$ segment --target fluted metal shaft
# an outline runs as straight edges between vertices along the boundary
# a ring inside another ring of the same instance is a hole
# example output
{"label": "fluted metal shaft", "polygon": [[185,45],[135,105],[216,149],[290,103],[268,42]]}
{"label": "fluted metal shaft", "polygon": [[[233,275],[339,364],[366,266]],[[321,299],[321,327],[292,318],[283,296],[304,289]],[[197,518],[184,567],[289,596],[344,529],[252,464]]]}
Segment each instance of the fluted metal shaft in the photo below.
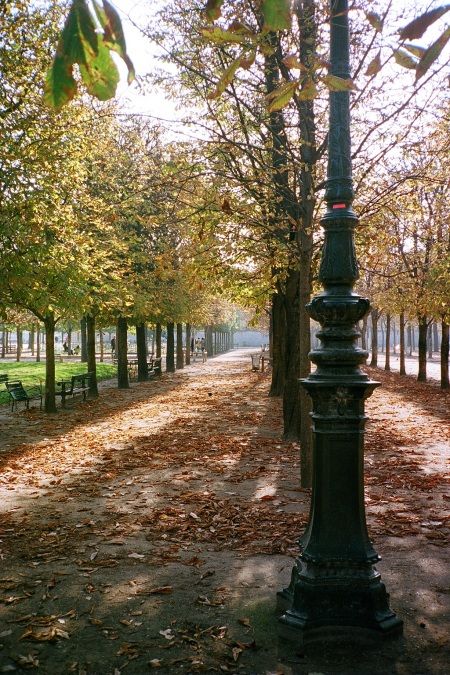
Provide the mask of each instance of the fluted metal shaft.
{"label": "fluted metal shaft", "polygon": [[[309,354],[317,369],[301,383],[313,399],[313,482],[309,523],[300,541],[301,552],[293,568],[291,585],[278,594],[282,635],[301,641],[351,633],[353,637],[359,632],[381,635],[396,635],[402,632],[402,621],[390,610],[388,593],[374,564],[380,559],[368,538],[364,501],[363,453],[365,419],[364,402],[378,385],[359,369],[369,355],[356,344],[360,334],[356,324],[369,312],[369,301],[352,291],[358,276],[353,230],[358,220],[352,208],[353,192],[351,169],[350,103],[348,90],[330,91],[328,175],[325,194],[327,210],[321,222],[325,233],[319,276],[324,288],[308,305],[309,315],[322,325],[318,335],[322,345]],[[331,73],[343,79],[350,79],[348,8],[348,0],[332,0],[330,9]]]}

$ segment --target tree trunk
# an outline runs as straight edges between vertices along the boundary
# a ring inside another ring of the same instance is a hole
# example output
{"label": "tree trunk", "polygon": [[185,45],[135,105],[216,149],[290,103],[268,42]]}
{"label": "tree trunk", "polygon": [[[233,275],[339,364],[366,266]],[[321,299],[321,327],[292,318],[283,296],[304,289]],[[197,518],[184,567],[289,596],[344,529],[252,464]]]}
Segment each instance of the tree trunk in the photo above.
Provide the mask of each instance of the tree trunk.
{"label": "tree trunk", "polygon": [[72,327],[69,325],[67,332],[67,338],[68,354],[71,354],[72,352]]}
{"label": "tree trunk", "polygon": [[32,324],[29,331],[28,343],[28,347],[30,351],[31,356],[34,356],[35,351],[34,347],[35,339],[35,326],[36,325]]}
{"label": "tree trunk", "polygon": [[92,314],[86,314],[86,328],[87,338],[86,342],[87,352],[87,364],[88,372],[91,374],[89,392],[89,396],[93,398],[98,398],[98,389],[96,369],[96,352],[95,329],[95,316]]}
{"label": "tree trunk", "polygon": [[432,325],[431,323],[428,327],[427,340],[428,358],[431,359],[433,358],[433,342],[432,329]]}
{"label": "tree trunk", "polygon": [[408,356],[412,357],[412,328],[410,323],[408,323],[407,326],[407,342]]}
{"label": "tree trunk", "polygon": [[145,323],[141,323],[136,325],[136,339],[137,349],[138,371],[138,381],[147,381],[148,379],[147,347],[146,332],[146,328]]}
{"label": "tree trunk", "polygon": [[442,331],[440,351],[441,371],[441,389],[450,389],[449,376],[449,326],[447,322],[443,319],[442,320],[441,327]]}
{"label": "tree trunk", "polygon": [[436,321],[434,321],[432,325],[433,333],[433,351],[437,353],[439,353],[440,346],[439,345],[439,341],[438,326]]}
{"label": "tree trunk", "polygon": [[298,440],[300,428],[299,383],[300,354],[299,353],[299,273],[297,269],[289,268],[287,276],[284,298],[286,321],[285,380],[283,395],[283,408],[284,438],[288,440]]}
{"label": "tree trunk", "polygon": [[418,353],[419,363],[417,381],[425,382],[427,378],[427,342],[428,324],[426,316],[418,316],[419,337],[418,346]]}
{"label": "tree trunk", "polygon": [[127,359],[127,350],[128,346],[127,341],[127,319],[123,317],[119,317],[117,321],[116,332],[116,346],[117,364],[118,384],[118,388],[123,389],[127,389],[130,387],[129,383]]}
{"label": "tree trunk", "polygon": [[49,313],[45,317],[44,321],[46,342],[45,390],[44,397],[45,413],[56,413],[55,383],[55,351],[54,347],[55,331],[55,319],[53,313]]}
{"label": "tree trunk", "polygon": [[6,349],[7,335],[7,331],[3,326],[2,335],[1,355],[2,360],[6,357],[7,347]]}
{"label": "tree trunk", "polygon": [[104,361],[104,334],[103,330],[100,330],[99,332],[99,336],[100,356],[100,362],[103,363]]}
{"label": "tree trunk", "polygon": [[180,369],[184,368],[183,347],[183,330],[182,323],[177,323],[176,326],[176,369]]}
{"label": "tree trunk", "polygon": [[191,342],[191,325],[190,323],[186,323],[186,339],[185,346],[186,344],[185,351],[185,361],[186,365],[190,365],[190,360],[191,348],[190,350]]}
{"label": "tree trunk", "polygon": [[406,375],[405,358],[405,316],[403,311],[400,315],[399,331],[400,333],[400,375]]}
{"label": "tree trunk", "polygon": [[391,329],[391,317],[388,312],[386,315],[386,327],[385,342],[386,346],[385,359],[385,370],[390,372],[390,351]]}
{"label": "tree trunk", "polygon": [[80,321],[81,343],[81,362],[87,362],[87,337],[86,318],[84,315]]}
{"label": "tree trunk", "polygon": [[378,323],[379,313],[377,309],[372,309],[370,313],[372,325],[371,348],[371,357],[370,366],[377,367],[378,363]]}
{"label": "tree trunk", "polygon": [[155,330],[156,334],[155,338],[156,344],[156,358],[161,358],[161,338],[162,328],[160,323],[156,323],[156,328]]}
{"label": "tree trunk", "polygon": [[20,363],[21,357],[21,346],[22,342],[21,337],[22,332],[20,328],[16,326],[16,361]]}
{"label": "tree trunk", "polygon": [[392,338],[392,351],[393,355],[397,355],[396,346],[396,342],[397,338],[396,333],[396,324],[394,320],[391,320]]}
{"label": "tree trunk", "polygon": [[41,358],[41,332],[40,325],[39,322],[36,326],[36,362],[40,362]]}
{"label": "tree trunk", "polygon": [[176,372],[175,371],[174,336],[174,324],[174,322],[167,323],[167,329],[166,362],[166,371],[172,373]]}
{"label": "tree trunk", "polygon": [[271,314],[272,336],[272,350],[271,354],[272,362],[272,372],[271,387],[269,392],[269,396],[283,396],[285,377],[285,365],[284,361],[286,345],[286,323],[283,293],[279,284],[277,284],[277,291],[272,296],[272,309]]}
{"label": "tree trunk", "polygon": [[361,334],[361,346],[363,350],[367,350],[367,329],[368,315],[367,315],[362,318]]}
{"label": "tree trunk", "polygon": [[[306,260],[310,256],[311,248],[307,250],[302,246],[301,257],[299,319],[300,323],[299,336],[299,372],[301,378],[306,378],[310,373],[311,367],[309,355],[311,345],[310,334],[310,317],[305,308],[310,300],[311,293],[310,276],[310,268],[311,262]],[[311,423],[312,399],[301,385],[299,390],[300,418],[300,434],[301,466],[301,487],[312,487],[312,434]]]}

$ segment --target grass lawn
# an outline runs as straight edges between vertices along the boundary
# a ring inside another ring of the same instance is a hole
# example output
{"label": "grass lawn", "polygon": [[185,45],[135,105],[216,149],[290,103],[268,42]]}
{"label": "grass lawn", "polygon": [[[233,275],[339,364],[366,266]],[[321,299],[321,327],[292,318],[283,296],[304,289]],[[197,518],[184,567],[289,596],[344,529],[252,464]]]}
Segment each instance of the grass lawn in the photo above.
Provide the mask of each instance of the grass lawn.
{"label": "grass lawn", "polygon": [[[25,388],[28,386],[35,385],[40,383],[44,384],[45,376],[45,363],[27,362],[0,362],[0,374],[7,373],[10,380],[21,380]],[[72,375],[80,373],[87,372],[87,363],[75,362],[77,363],[55,363],[56,375],[56,380],[69,379]],[[117,375],[117,366],[108,364],[97,363],[97,379],[101,380],[113,378]],[[4,404],[9,402],[9,396],[3,383],[0,387],[0,404]]]}

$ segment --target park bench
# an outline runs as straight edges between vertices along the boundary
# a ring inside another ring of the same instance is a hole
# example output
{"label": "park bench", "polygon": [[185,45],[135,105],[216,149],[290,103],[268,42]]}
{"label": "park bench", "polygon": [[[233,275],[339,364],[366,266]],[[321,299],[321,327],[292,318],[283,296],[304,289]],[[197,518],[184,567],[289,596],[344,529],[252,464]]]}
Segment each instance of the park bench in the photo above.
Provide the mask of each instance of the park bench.
{"label": "park bench", "polygon": [[61,396],[61,401],[62,407],[65,407],[65,402],[67,397],[71,395],[73,399],[77,394],[81,394],[83,401],[85,400],[90,387],[90,381],[92,377],[92,373],[83,373],[81,374],[73,375],[70,380],[63,380],[56,382],[57,389],[55,392],[56,396]]}
{"label": "park bench", "polygon": [[138,361],[139,360],[136,359],[132,360],[127,360],[127,366],[129,378],[130,380],[133,379],[137,378],[138,372]]}
{"label": "park bench", "polygon": [[192,362],[196,362],[197,359],[201,359],[204,364],[207,360],[207,352],[205,348],[203,351],[199,350],[195,350],[192,354]]}
{"label": "park bench", "polygon": [[251,368],[253,372],[259,371],[259,370],[261,355],[260,353],[255,353],[250,355],[251,359]]}
{"label": "park bench", "polygon": [[4,373],[0,373],[0,383],[5,383],[7,382],[9,378],[8,374]]}
{"label": "park bench", "polygon": [[152,359],[152,369],[154,374],[157,375],[161,375],[162,373],[162,357],[160,357]]}
{"label": "park bench", "polygon": [[29,407],[29,403],[33,400],[40,400],[40,406],[42,409],[42,399],[43,397],[41,387],[37,385],[29,387],[25,389],[21,381],[4,381],[9,394],[11,403],[11,411],[14,411],[14,407],[20,402],[25,402],[27,410]]}

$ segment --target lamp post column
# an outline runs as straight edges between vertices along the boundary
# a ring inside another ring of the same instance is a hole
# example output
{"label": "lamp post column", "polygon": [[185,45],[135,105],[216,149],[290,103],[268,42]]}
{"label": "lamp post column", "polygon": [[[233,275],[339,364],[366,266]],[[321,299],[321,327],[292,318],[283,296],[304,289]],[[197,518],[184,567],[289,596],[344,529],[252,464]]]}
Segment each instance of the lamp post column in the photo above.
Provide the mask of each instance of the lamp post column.
{"label": "lamp post column", "polygon": [[[309,315],[321,324],[321,330],[316,334],[322,344],[309,355],[317,370],[301,382],[311,396],[313,403],[313,482],[309,523],[300,541],[301,552],[294,566],[290,586],[278,594],[283,636],[300,641],[361,631],[381,635],[402,634],[402,621],[390,610],[388,593],[374,565],[379,559],[367,535],[364,500],[363,449],[365,417],[364,402],[378,385],[359,369],[369,354],[355,345],[360,334],[356,324],[369,312],[369,301],[352,291],[358,272],[354,243],[354,229],[358,220],[352,208],[353,192],[351,168],[349,90],[330,91],[329,153],[326,192],[327,211],[321,220],[325,233],[319,277],[325,289],[308,304]],[[331,74],[344,79],[350,79],[349,53],[348,0],[330,0]]]}

